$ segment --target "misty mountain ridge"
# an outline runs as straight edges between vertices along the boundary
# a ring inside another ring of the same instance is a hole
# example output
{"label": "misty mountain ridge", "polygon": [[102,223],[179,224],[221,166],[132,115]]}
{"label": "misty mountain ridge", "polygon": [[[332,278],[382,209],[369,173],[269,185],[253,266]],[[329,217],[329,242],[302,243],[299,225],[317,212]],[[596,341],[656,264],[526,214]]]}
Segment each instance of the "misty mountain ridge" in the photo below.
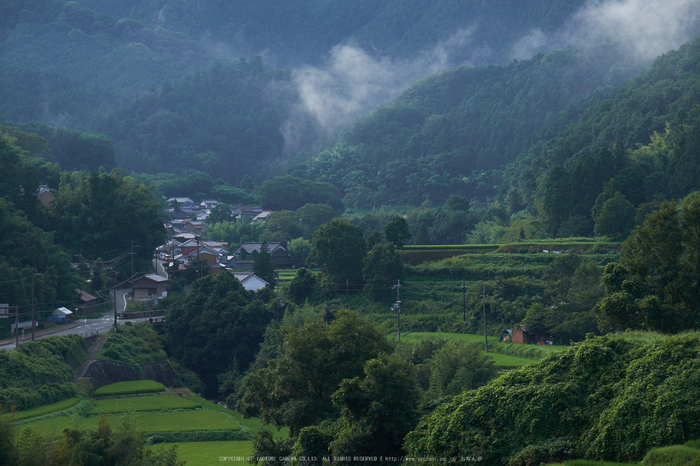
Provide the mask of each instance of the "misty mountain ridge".
{"label": "misty mountain ridge", "polygon": [[[2,35],[0,114],[17,123],[33,120],[109,135],[115,146],[117,163],[128,170],[153,173],[200,169],[235,183],[246,173],[259,182],[282,172],[295,161],[294,174],[331,180],[341,189],[368,190],[361,196],[390,201],[424,198],[428,193],[421,184],[435,184],[439,199],[465,184],[485,185],[478,172],[502,169],[522,152],[531,137],[545,125],[554,133],[566,125],[555,117],[578,102],[576,110],[568,110],[566,124],[606,95],[594,91],[618,85],[646,68],[652,58],[675,47],[698,32],[697,0],[665,2],[650,0],[587,2],[502,1],[465,5],[449,0],[371,2],[357,1],[342,5],[329,1],[256,2],[252,3],[161,0],[135,2],[18,0],[0,7]],[[414,142],[381,154],[366,152],[374,145],[361,134],[381,115],[405,120],[385,135]],[[364,153],[352,161],[354,175],[318,167],[327,147]],[[486,192],[491,192],[503,175],[489,172]],[[378,194],[383,179],[394,179],[391,189]],[[289,65],[294,71],[278,71],[267,63]],[[356,121],[384,102],[384,107],[368,118]],[[371,181],[365,187],[352,180],[360,175]],[[247,53],[260,55],[263,59],[239,59]],[[408,189],[410,172],[417,181]]]}

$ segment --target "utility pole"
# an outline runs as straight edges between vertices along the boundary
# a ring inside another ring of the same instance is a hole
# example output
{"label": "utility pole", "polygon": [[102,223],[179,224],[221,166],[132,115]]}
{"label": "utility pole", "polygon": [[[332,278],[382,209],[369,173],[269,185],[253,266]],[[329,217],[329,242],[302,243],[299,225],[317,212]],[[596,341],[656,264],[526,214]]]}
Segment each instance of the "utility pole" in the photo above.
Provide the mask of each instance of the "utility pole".
{"label": "utility pole", "polygon": [[19,305],[15,305],[15,315],[16,319],[15,324],[16,344],[16,348],[20,347],[19,346],[19,329],[18,310]]}
{"label": "utility pole", "polygon": [[200,239],[198,235],[195,235],[196,242],[197,246],[197,253],[198,273],[198,279],[201,278],[201,272],[202,274],[201,268],[201,264],[199,260],[199,254],[200,250],[199,241]]}
{"label": "utility pole", "polygon": [[485,299],[485,284],[483,287],[483,302],[482,300],[483,306],[483,318],[484,328],[485,348],[485,352],[488,352],[487,330],[486,324],[486,320]]}
{"label": "utility pole", "polygon": [[276,313],[278,322],[280,322],[279,303],[279,273],[275,272],[275,279],[276,284],[275,289],[275,301]]}
{"label": "utility pole", "polygon": [[349,309],[349,279],[346,278],[346,309]]}
{"label": "utility pole", "polygon": [[466,322],[466,291],[465,282],[463,278],[462,290],[463,292],[463,322]]}
{"label": "utility pole", "polygon": [[35,274],[36,273],[32,272],[32,282],[31,286],[32,298],[31,319],[32,335],[32,342],[36,341],[35,340],[35,325],[34,321],[35,303],[34,295],[35,285]]}
{"label": "utility pole", "polygon": [[131,240],[131,250],[130,254],[131,258],[131,276],[133,279],[134,273],[134,250],[133,252],[134,247],[133,240]]}
{"label": "utility pole", "polygon": [[114,316],[114,327],[115,333],[118,333],[117,326],[118,326],[117,321],[117,310],[116,285],[117,287],[116,271],[113,271],[114,281],[113,290],[113,294]]}
{"label": "utility pole", "polygon": [[397,298],[396,302],[393,306],[397,311],[397,327],[398,341],[400,342],[401,331],[400,326],[400,288],[402,285],[400,284],[400,280],[397,280],[397,285],[395,285],[391,288],[395,288],[397,292]]}

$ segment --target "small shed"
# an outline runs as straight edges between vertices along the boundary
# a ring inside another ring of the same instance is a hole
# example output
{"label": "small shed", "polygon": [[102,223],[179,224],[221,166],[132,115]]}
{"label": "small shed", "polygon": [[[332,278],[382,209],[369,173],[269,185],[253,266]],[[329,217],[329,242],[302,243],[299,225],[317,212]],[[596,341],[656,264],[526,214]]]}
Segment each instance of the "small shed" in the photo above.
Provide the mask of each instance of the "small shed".
{"label": "small shed", "polygon": [[64,307],[59,307],[61,308],[56,309],[53,313],[46,318],[46,322],[67,323],[68,318],[70,318],[74,313],[68,309]]}
{"label": "small shed", "polygon": [[528,331],[525,326],[521,325],[512,330],[512,343],[529,344],[545,344],[550,338],[548,335],[541,331]]}

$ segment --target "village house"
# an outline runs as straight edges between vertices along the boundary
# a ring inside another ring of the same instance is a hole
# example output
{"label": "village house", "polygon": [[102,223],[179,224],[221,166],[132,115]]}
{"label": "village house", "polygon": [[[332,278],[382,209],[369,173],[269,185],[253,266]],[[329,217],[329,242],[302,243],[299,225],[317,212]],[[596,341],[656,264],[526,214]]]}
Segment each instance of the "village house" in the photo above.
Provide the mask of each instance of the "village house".
{"label": "village house", "polygon": [[[267,243],[269,253],[271,254],[275,268],[290,268],[292,265],[292,261],[287,250],[278,242]],[[236,250],[236,254],[239,259],[238,264],[251,260],[253,251],[260,253],[261,249],[262,243],[250,242],[246,242]]]}
{"label": "village house", "polygon": [[159,298],[167,296],[166,285],[167,279],[155,274],[146,274],[132,282],[132,299],[149,302],[157,301]]}
{"label": "village house", "polygon": [[48,209],[52,207],[52,204],[55,199],[55,197],[50,191],[49,187],[46,185],[41,185],[38,189],[38,199],[44,208]]}
{"label": "village house", "polygon": [[270,284],[253,273],[247,273],[233,272],[236,279],[238,279],[246,290],[251,291],[258,291],[264,288]]}
{"label": "village house", "polygon": [[83,290],[78,289],[79,297],[77,304],[77,311],[78,315],[85,315],[92,314],[97,312],[97,306],[98,298]]}

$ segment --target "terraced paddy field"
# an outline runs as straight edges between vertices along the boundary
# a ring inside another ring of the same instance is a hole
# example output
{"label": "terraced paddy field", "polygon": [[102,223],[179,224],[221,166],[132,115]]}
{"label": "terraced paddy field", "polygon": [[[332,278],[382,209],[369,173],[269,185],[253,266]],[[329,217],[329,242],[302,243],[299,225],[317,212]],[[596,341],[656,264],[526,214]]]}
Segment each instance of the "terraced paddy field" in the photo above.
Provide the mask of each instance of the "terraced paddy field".
{"label": "terraced paddy field", "polygon": [[[279,283],[284,284],[290,282],[295,276],[297,272],[297,269],[281,269],[276,271],[279,277]],[[318,273],[322,270],[317,268],[311,270],[315,273]]]}
{"label": "terraced paddy field", "polygon": [[[468,334],[441,332],[406,332],[401,335],[402,341],[413,342],[419,342],[426,339],[435,340],[439,340],[456,341],[468,343],[484,343],[484,334]],[[497,352],[505,352],[504,348],[512,348],[512,352],[520,350],[525,353],[529,350],[535,352],[541,352],[543,356],[553,351],[561,351],[570,347],[563,345],[522,345],[511,343],[500,343],[497,337],[493,336],[488,336],[488,340],[489,350],[493,350]],[[538,357],[533,359],[540,359]]]}
{"label": "terraced paddy field", "polygon": [[[241,425],[231,417],[223,413],[207,409],[189,411],[171,411],[147,413],[131,414],[130,416],[136,428],[150,434],[169,432],[216,431],[241,431]],[[34,429],[47,433],[59,433],[66,428],[72,428],[97,427],[100,417],[95,415],[76,419],[71,419],[65,416],[57,416],[24,424],[20,427],[30,426]],[[121,419],[119,415],[108,416],[109,425],[114,428]]]}
{"label": "terraced paddy field", "polygon": [[119,382],[101,387],[93,392],[93,397],[106,397],[122,395],[165,392],[166,388],[161,384],[152,380],[139,380],[135,381],[131,381]]}
{"label": "terraced paddy field", "polygon": [[187,398],[170,395],[154,395],[150,396],[146,396],[119,398],[113,398],[93,401],[94,407],[89,413],[90,415],[111,414],[117,413],[155,411],[182,409],[184,410],[202,408],[202,404],[191,401]]}
{"label": "terraced paddy field", "polygon": [[169,449],[173,446],[177,446],[177,452],[179,460],[185,460],[187,466],[206,466],[223,463],[226,464],[251,465],[245,459],[253,454],[253,447],[251,441],[216,441],[212,442],[191,442],[169,443],[148,446],[151,450],[156,451],[163,449]]}
{"label": "terraced paddy field", "polygon": [[[252,438],[262,427],[259,418],[243,419],[242,414],[196,396],[174,396],[175,391],[189,392],[181,389],[171,390],[169,394],[125,396],[128,391],[140,391],[145,387],[154,387],[150,380],[146,383],[128,384],[121,383],[103,387],[108,392],[119,392],[120,396],[95,400],[75,398],[25,411],[17,422],[20,432],[28,427],[43,434],[58,435],[66,428],[80,429],[97,427],[101,415],[107,414],[107,419],[113,430],[127,416],[137,429],[144,431],[153,443],[149,448],[154,449],[169,448],[175,444],[178,448],[179,458],[187,461],[187,465],[203,465],[219,463],[221,457],[227,462],[235,464],[248,464],[245,460],[253,454]],[[287,438],[289,429],[278,430],[270,428],[275,438]]]}
{"label": "terraced paddy field", "polygon": [[55,412],[63,411],[76,405],[80,402],[80,398],[74,397],[47,405],[37,407],[24,411],[17,412],[14,419],[18,421],[51,414]]}

